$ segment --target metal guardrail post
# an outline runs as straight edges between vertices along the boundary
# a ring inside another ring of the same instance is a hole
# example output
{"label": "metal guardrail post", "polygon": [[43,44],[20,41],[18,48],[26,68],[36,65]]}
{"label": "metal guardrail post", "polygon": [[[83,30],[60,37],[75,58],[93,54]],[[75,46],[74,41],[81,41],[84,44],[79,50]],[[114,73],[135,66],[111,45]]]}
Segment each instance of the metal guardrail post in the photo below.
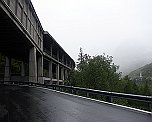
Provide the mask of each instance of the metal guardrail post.
{"label": "metal guardrail post", "polygon": [[74,94],[74,90],[72,88],[71,93]]}
{"label": "metal guardrail post", "polygon": [[89,97],[89,93],[87,91],[87,97]]}
{"label": "metal guardrail post", "polygon": [[106,98],[106,102],[108,102],[112,103],[113,101],[111,96],[107,96]]}
{"label": "metal guardrail post", "polygon": [[76,89],[75,94],[78,95],[78,90],[77,91]]}
{"label": "metal guardrail post", "polygon": [[74,94],[77,95],[77,90],[74,90]]}

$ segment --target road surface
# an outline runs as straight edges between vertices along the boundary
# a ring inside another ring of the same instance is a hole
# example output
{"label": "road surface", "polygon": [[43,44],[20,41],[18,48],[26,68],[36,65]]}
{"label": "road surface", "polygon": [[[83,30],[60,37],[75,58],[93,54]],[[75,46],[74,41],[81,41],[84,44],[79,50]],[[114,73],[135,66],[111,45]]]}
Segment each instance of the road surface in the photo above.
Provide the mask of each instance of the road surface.
{"label": "road surface", "polygon": [[88,100],[81,98],[64,94],[58,93],[54,91],[41,88],[30,87],[26,86],[12,86],[0,85],[0,122],[152,122],[152,115],[148,114],[144,114],[139,112],[135,112],[125,109],[120,108],[122,107],[115,107],[111,105],[106,104]]}

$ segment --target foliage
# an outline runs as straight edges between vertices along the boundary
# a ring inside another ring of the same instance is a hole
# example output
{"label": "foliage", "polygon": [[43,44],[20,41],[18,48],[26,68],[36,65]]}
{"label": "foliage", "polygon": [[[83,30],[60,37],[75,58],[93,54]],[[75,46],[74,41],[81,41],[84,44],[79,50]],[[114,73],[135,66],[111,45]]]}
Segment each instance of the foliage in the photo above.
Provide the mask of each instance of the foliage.
{"label": "foliage", "polygon": [[[80,48],[80,52],[78,56],[78,60],[76,68],[71,73],[69,79],[70,85],[75,86],[84,87],[94,89],[104,90],[111,91],[120,92],[130,94],[131,94],[152,95],[152,88],[151,79],[147,78],[140,79],[140,83],[138,83],[130,78],[128,75],[122,78],[121,77],[121,73],[118,72],[119,66],[115,65],[113,62],[112,58],[114,57],[103,54],[104,55],[91,56],[87,54],[84,54],[82,48]],[[147,110],[149,109],[149,105],[147,103],[139,102],[131,100],[127,100],[118,98],[114,98],[114,103],[116,103],[134,107],[141,108]],[[98,96],[97,99],[99,99]]]}
{"label": "foliage", "polygon": [[71,85],[84,87],[96,89],[109,90],[114,90],[115,88],[115,84],[118,84],[121,74],[117,72],[119,67],[113,63],[112,56],[104,55],[106,54],[95,56],[92,57],[87,54],[84,54],[82,50],[82,48],[80,48],[80,52],[78,56],[78,60],[76,69],[72,72],[71,71],[70,79]]}

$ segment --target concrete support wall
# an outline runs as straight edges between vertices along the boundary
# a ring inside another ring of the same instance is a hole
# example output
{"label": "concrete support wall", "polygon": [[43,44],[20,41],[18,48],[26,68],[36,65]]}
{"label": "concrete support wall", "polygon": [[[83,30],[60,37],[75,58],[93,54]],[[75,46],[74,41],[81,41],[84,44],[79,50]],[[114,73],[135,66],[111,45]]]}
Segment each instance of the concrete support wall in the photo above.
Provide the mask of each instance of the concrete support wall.
{"label": "concrete support wall", "polygon": [[5,70],[4,81],[9,81],[11,76],[11,59],[6,56],[5,66]]}
{"label": "concrete support wall", "polygon": [[43,56],[39,56],[38,59],[38,83],[40,83],[44,84],[43,75]]}
{"label": "concrete support wall", "polygon": [[29,53],[29,81],[32,82],[37,82],[37,68],[36,55],[36,49],[37,48],[34,47],[30,48]]}

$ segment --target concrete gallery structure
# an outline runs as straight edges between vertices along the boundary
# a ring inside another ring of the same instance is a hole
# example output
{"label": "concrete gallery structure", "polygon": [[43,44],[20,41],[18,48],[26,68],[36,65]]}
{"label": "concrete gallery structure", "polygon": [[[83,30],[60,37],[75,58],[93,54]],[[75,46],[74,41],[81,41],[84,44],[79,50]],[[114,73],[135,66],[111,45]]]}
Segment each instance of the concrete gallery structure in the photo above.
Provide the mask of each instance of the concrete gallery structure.
{"label": "concrete gallery structure", "polygon": [[[35,11],[31,1],[29,0],[0,0],[0,52],[3,53],[6,57],[5,61],[4,72],[1,79],[5,80],[6,81],[13,80],[26,81],[42,83],[49,84],[64,84],[64,80],[68,79],[68,75],[69,71],[75,67],[75,64],[73,60],[56,41],[48,32],[43,30],[43,28]],[[11,60],[12,58],[20,61],[21,62],[20,69],[20,75],[14,75],[11,71]]]}

